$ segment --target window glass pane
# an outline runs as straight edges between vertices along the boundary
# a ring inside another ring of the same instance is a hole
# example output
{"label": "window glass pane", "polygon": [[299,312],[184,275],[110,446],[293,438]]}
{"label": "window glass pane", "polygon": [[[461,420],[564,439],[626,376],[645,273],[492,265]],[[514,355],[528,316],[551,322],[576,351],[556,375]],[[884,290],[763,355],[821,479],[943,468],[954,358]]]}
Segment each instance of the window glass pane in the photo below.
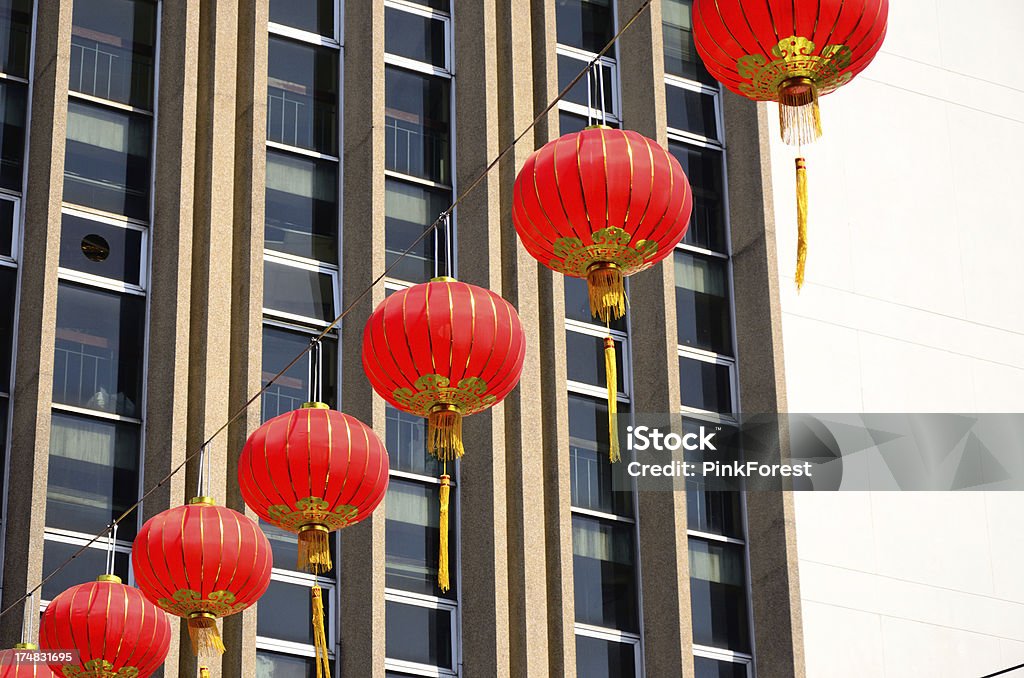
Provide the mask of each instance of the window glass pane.
{"label": "window glass pane", "polygon": [[442,464],[426,451],[426,442],[427,420],[386,405],[386,445],[389,455],[391,469],[437,477],[442,473]]}
{"label": "window glass pane", "polygon": [[[588,290],[586,280],[569,276],[560,276],[564,279],[565,313],[567,318],[593,324],[604,325],[599,319],[591,315]],[[626,332],[627,327],[626,316],[613,321],[609,324],[610,329]],[[562,134],[566,133],[563,129]]]}
{"label": "window glass pane", "polygon": [[28,78],[29,51],[30,52],[33,1],[29,0],[0,0],[0,71],[12,75]]}
{"label": "window glass pane", "polygon": [[60,251],[60,263],[61,267],[136,285],[140,284],[142,233],[136,229],[121,227],[64,213],[62,217]]}
{"label": "window glass pane", "polygon": [[[311,587],[276,580],[272,580],[266,592],[260,599],[257,608],[257,636],[304,644],[312,646],[314,642],[311,620],[312,616]],[[323,594],[324,615],[328,640],[331,638],[332,616],[330,594],[326,589]]]}
{"label": "window glass pane", "polygon": [[[392,478],[387,491],[386,548],[386,587],[428,595],[454,598],[454,589],[442,594],[437,585],[437,571],[439,551],[439,486],[396,478]],[[457,543],[454,520],[455,511],[453,491],[451,498],[449,517],[449,537],[451,545]],[[456,548],[450,548],[449,564],[452,580],[456,578]]]}
{"label": "window glass pane", "polygon": [[453,669],[452,656],[451,617],[450,611],[404,604],[388,600],[386,604],[385,616],[386,620],[386,654],[388,658]]}
{"label": "window glass pane", "polygon": [[427,63],[440,68],[445,68],[446,64],[445,33],[443,21],[404,11],[391,7],[385,7],[385,49],[387,53]]}
{"label": "window glass pane", "polygon": [[59,403],[133,417],[141,416],[141,398],[145,299],[131,295],[125,295],[63,283],[59,285],[53,384],[53,400]]}
{"label": "window glass pane", "polygon": [[[14,325],[15,300],[16,296],[17,276],[16,268],[0,267],[0,309],[0,393],[10,394],[10,378]],[[6,426],[2,429],[6,432]]]}
{"label": "window glass pane", "polygon": [[632,515],[632,497],[628,491],[623,491],[623,484],[613,484],[613,468],[608,459],[609,451],[608,415],[606,402],[570,393],[569,400],[570,462],[571,480],[571,503],[576,507],[628,516]]}
{"label": "window glass pane", "polygon": [[[309,367],[312,351],[309,351],[262,394],[262,420],[265,421],[273,417],[299,408],[310,399]],[[302,351],[309,346],[309,334],[263,325],[262,383],[266,384],[275,374],[286,366]],[[336,403],[337,365],[337,341],[326,337],[322,342],[323,358],[323,397],[325,402],[333,407]]]}
{"label": "window glass pane", "polygon": [[[569,380],[606,388],[606,377],[603,338],[571,331],[567,331],[566,336],[567,360],[567,374]],[[615,341],[615,348],[619,392],[623,392],[624,385],[623,372],[623,348],[621,342]]]}
{"label": "window glass pane", "polygon": [[268,150],[266,171],[265,248],[333,264],[337,264],[338,202],[337,163]]}
{"label": "window glass pane", "polygon": [[680,357],[680,381],[682,405],[710,412],[732,414],[732,400],[730,370],[729,366],[705,361]]}
{"label": "window glass pane", "polygon": [[697,256],[678,250],[674,254],[678,343],[682,345],[728,355],[732,354],[731,324],[730,320],[726,261]]}
{"label": "window glass pane", "polygon": [[270,22],[292,27],[329,37],[334,37],[334,10],[335,0],[270,0],[269,5]]}
{"label": "window glass pane", "polygon": [[745,589],[744,551],[742,546],[730,544],[719,544],[691,538],[689,542],[689,555],[692,619],[694,643],[744,652],[749,652],[748,620]]}
{"label": "window glass pane", "polygon": [[149,212],[150,144],[150,118],[72,101],[68,101],[67,144],[65,166],[64,201],[90,207],[139,219],[147,219]]}
{"label": "window glass pane", "polygon": [[615,642],[581,635],[576,635],[577,678],[634,678],[636,669],[635,644]]}
{"label": "window glass pane", "polygon": [[0,81],[0,113],[3,117],[0,127],[0,187],[20,192],[22,184],[22,175],[25,134],[26,86],[20,83]]}
{"label": "window glass pane", "polygon": [[[95,535],[136,501],[138,494],[139,425],[74,415],[54,410],[51,423],[47,497],[46,524],[50,527]],[[136,519],[128,518],[119,525],[119,538],[132,539],[136,530]]]}
{"label": "window glass pane", "polygon": [[333,278],[330,274],[267,260],[264,265],[264,300],[263,304],[266,309],[295,316],[329,322],[335,318]]}
{"label": "window glass pane", "polygon": [[307,45],[272,36],[269,41],[268,82],[268,140],[333,155],[337,154],[338,105],[338,52],[332,49]]}
{"label": "window glass pane", "polygon": [[0,199],[0,255],[14,257],[13,245],[14,221],[16,215],[15,204],[13,200]]}
{"label": "window glass pane", "polygon": [[446,265],[445,229],[441,225],[422,240],[407,254],[399,260],[399,255],[412,245],[451,203],[451,191],[433,189],[390,178],[386,180],[385,225],[386,262],[388,266],[398,262],[388,273],[389,277],[410,282],[425,282],[435,276],[435,253],[440,257],[437,263],[437,272],[443,275]]}
{"label": "window glass pane", "polygon": [[[106,572],[106,562],[107,554],[105,549],[87,548],[43,585],[41,596],[43,600],[51,600],[64,591],[75,585],[95,581],[98,576]],[[80,545],[54,541],[48,538],[44,541],[43,564],[43,577],[47,576],[71,558],[80,549]],[[121,578],[124,583],[128,583],[129,554],[116,551],[114,573]]]}
{"label": "window glass pane", "polygon": [[712,659],[704,657],[694,656],[695,678],[748,678],[747,669],[746,665]]}
{"label": "window glass pane", "polygon": [[726,249],[723,202],[723,166],[721,153],[715,149],[699,148],[669,141],[669,150],[680,163],[690,182],[694,195],[694,205],[688,231],[682,242],[686,244],[724,253]]}
{"label": "window glass pane", "polygon": [[156,4],[147,0],[74,0],[69,88],[73,91],[146,109],[153,108],[153,65],[156,29]]}
{"label": "window glass pane", "polygon": [[714,97],[710,95],[671,85],[666,85],[666,102],[667,122],[669,127],[699,135],[709,139],[715,140],[719,139],[717,116]]}
{"label": "window glass pane", "polygon": [[664,67],[667,74],[674,75],[717,87],[717,83],[707,72],[696,50],[693,38],[691,16],[692,0],[662,0],[662,10],[664,53]]}
{"label": "window glass pane", "polygon": [[[588,78],[590,91],[589,106],[599,111],[601,104],[601,92],[598,84],[592,76],[588,75],[581,79],[577,83],[566,95],[563,100],[583,106],[588,106]],[[558,88],[560,92],[572,82],[577,75],[588,66],[588,62],[560,53],[557,57],[558,77]],[[604,111],[609,114],[615,114],[613,94],[612,68],[603,65],[600,70],[604,86]]]}
{"label": "window glass pane", "polygon": [[633,524],[616,523],[574,515],[572,519],[573,527],[573,564],[576,618],[577,622],[634,632],[638,630],[633,533]]}
{"label": "window glass pane", "polygon": [[613,18],[611,0],[556,0],[557,43],[597,53],[609,42],[613,35]]}
{"label": "window glass pane", "polygon": [[450,183],[449,125],[450,121],[449,81],[444,78],[417,74],[390,66],[386,71],[386,169],[444,184]]}
{"label": "window glass pane", "polygon": [[[564,135],[570,133],[581,131],[586,128],[588,122],[585,117],[563,111],[559,111],[559,134]],[[570,280],[567,276],[565,280]]]}
{"label": "window glass pane", "polygon": [[449,12],[450,0],[408,0],[411,2],[443,12],[447,13]]}

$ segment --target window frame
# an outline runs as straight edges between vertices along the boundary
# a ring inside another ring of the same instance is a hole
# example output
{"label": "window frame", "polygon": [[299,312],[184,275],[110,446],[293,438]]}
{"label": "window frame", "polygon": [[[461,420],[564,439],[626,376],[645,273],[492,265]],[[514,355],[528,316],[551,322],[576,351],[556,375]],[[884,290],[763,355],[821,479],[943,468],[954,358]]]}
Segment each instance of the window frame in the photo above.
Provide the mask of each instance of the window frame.
{"label": "window frame", "polygon": [[[610,335],[615,343],[615,350],[622,358],[622,378],[617,385],[617,402],[629,404],[631,400],[632,373],[630,355],[630,342],[628,332],[617,330],[611,330],[601,326],[582,322],[574,319],[565,318],[565,331],[594,338],[603,339]],[[573,380],[567,377],[567,384],[570,392],[607,400],[607,388]]]}
{"label": "window frame", "polygon": [[450,624],[452,669],[385,657],[385,671],[397,671],[420,676],[442,677],[446,678],[459,676],[461,664],[461,645],[458,630],[460,622],[459,617],[460,613],[458,601],[458,595],[454,601],[385,587],[385,601],[447,612]]}
{"label": "window frame", "polygon": [[[574,626],[574,635],[627,645],[632,645],[634,650],[635,677],[641,678],[643,661],[642,662],[643,644],[641,635],[623,631],[576,622]],[[641,601],[638,596],[638,605]],[[641,633],[643,628],[641,622]]]}
{"label": "window frame", "polygon": [[139,285],[58,266],[58,279],[118,292],[140,296],[145,296],[149,286],[149,271],[150,239],[149,226],[134,220],[97,211],[83,209],[68,203],[61,203],[61,217],[65,215],[141,233]]}
{"label": "window frame", "polygon": [[451,78],[454,70],[454,43],[452,29],[452,18],[449,14],[418,3],[410,2],[406,0],[384,0],[384,7],[385,11],[389,8],[432,20],[442,21],[445,47],[444,54],[444,66],[439,66],[392,54],[385,51],[385,65],[397,66],[422,73],[444,77]]}
{"label": "window frame", "polygon": [[11,256],[0,254],[0,266],[8,266],[12,268],[17,268],[19,263],[23,243],[22,222],[23,218],[22,209],[22,199],[21,194],[17,194],[4,189],[0,189],[0,200],[13,203],[13,210],[11,232]]}
{"label": "window frame", "polygon": [[[49,541],[79,547],[86,546],[86,548],[108,554],[108,542],[103,538],[97,539],[90,544],[90,540],[94,539],[95,535],[57,528],[45,527],[43,537],[44,542]],[[135,586],[134,574],[131,561],[132,542],[121,540],[115,540],[114,545],[115,553],[127,556],[128,562],[128,578],[124,583],[130,586]],[[39,590],[41,610],[45,610],[46,605],[53,599],[42,599],[42,588]],[[44,569],[41,576],[45,578],[53,573]],[[68,561],[69,565],[75,561]]]}
{"label": "window frame", "polygon": [[[611,92],[605,92],[606,96],[610,95],[611,105],[611,110],[604,112],[608,122],[617,127],[621,125],[621,105],[618,67],[616,58],[605,55],[598,59],[597,65],[602,76],[605,68],[610,70],[609,76],[612,83]],[[556,47],[556,71],[558,56],[566,57],[578,62],[582,71],[597,54],[559,43]],[[558,109],[580,116],[594,119],[594,124],[599,124],[601,117],[601,112],[599,108],[590,107],[563,100],[558,103]],[[581,79],[576,86],[586,86],[585,82]],[[595,98],[591,92],[591,102]],[[617,10],[617,1],[614,4]]]}
{"label": "window frame", "polygon": [[312,327],[323,329],[329,326],[340,312],[341,294],[338,281],[340,276],[339,267],[334,265],[289,254],[264,249],[263,257],[265,265],[270,263],[322,275],[328,275],[332,282],[332,311],[336,315],[326,320],[321,320],[317,318],[290,313],[262,306],[263,319],[273,318],[288,323],[295,323],[307,328]]}
{"label": "window frame", "polygon": [[[338,651],[339,622],[341,618],[337,590],[337,579],[284,569],[272,568],[271,573],[272,581],[311,589],[318,584],[328,597],[325,607],[333,613],[325,615],[325,619],[328,656],[332,665],[337,661]],[[316,658],[316,649],[314,645],[282,640],[270,637],[256,635],[256,649],[310,658]],[[338,562],[338,552],[333,554],[336,568]]]}

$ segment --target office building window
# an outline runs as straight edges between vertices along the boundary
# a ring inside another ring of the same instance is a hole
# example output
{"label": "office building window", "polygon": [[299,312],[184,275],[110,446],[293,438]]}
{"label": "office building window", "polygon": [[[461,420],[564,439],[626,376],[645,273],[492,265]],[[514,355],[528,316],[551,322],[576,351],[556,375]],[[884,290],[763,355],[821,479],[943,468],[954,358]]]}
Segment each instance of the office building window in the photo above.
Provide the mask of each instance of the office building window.
{"label": "office building window", "polygon": [[288,27],[309,33],[313,36],[320,36],[335,41],[339,41],[339,9],[337,0],[269,0],[269,20],[271,24],[277,24],[271,28],[279,32],[284,32]]}
{"label": "office building window", "polygon": [[337,155],[339,127],[338,108],[339,74],[338,54],[336,50],[274,36],[269,39],[268,76],[268,121],[267,140],[294,147],[311,150],[333,156]]}
{"label": "office building window", "polygon": [[75,92],[152,111],[154,82],[153,74],[156,40],[157,2],[142,0],[75,0],[73,7],[73,17],[69,89]]}

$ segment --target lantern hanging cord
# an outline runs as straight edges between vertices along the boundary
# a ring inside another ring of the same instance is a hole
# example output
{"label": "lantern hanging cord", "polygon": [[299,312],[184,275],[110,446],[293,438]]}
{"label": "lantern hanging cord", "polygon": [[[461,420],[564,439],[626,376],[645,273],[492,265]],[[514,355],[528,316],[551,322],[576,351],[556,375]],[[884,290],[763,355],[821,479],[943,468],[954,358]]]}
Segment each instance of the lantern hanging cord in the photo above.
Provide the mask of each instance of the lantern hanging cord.
{"label": "lantern hanging cord", "polygon": [[[247,412],[249,408],[279,379],[295,366],[310,351],[314,341],[318,342],[338,326],[340,322],[372,292],[400,262],[453,215],[458,205],[484,181],[491,172],[519,142],[539,124],[577,84],[593,70],[595,65],[614,45],[617,41],[651,5],[654,0],[645,0],[608,42],[590,61],[526,127],[516,135],[480,173],[456,198],[454,202],[403,251],[364,289],[297,355],[290,362],[274,375],[195,450],[189,454],[158,482],[144,493],[139,500],[123,511],[111,524],[115,527],[142,505],[144,501],[168,482],[189,463],[193,461],[221,434]],[[23,603],[95,543],[108,534],[112,534],[109,529],[104,529],[89,540],[21,597],[0,611],[1,618]],[[447,248],[450,269],[451,246],[449,237]]]}

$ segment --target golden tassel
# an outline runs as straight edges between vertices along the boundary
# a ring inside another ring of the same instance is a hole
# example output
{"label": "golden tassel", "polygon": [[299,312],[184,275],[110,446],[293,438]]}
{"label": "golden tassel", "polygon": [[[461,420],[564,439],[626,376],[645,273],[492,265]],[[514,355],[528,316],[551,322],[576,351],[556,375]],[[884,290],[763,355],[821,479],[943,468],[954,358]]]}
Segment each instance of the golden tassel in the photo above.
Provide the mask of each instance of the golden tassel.
{"label": "golden tassel", "polygon": [[592,316],[598,317],[603,322],[607,324],[612,320],[621,318],[625,313],[625,293],[622,271],[616,264],[609,262],[603,262],[591,266],[587,274],[589,299]]}
{"label": "golden tassel", "polygon": [[621,461],[617,428],[617,371],[614,341],[611,336],[604,337],[604,347],[606,378],[608,397],[607,403],[609,420],[609,463],[616,463]]}
{"label": "golden tassel", "polygon": [[779,94],[781,134],[784,142],[790,145],[801,145],[814,143],[822,134],[822,129],[816,84],[809,78],[801,77],[787,79],[780,87]]}
{"label": "golden tassel", "polygon": [[442,592],[446,592],[450,589],[449,574],[449,554],[448,550],[449,530],[449,514],[450,476],[445,473],[440,478],[441,483],[439,492],[440,502],[439,527],[439,552],[438,575],[438,586]]}
{"label": "golden tassel", "polygon": [[316,524],[303,526],[298,535],[298,557],[297,566],[299,570],[307,571],[317,575],[331,570],[333,566],[330,551],[329,533],[324,526]]}
{"label": "golden tassel", "polygon": [[197,656],[215,656],[225,653],[225,648],[217,627],[216,618],[213,614],[202,612],[191,613],[187,623],[193,654]]}
{"label": "golden tassel", "polygon": [[330,668],[326,633],[324,608],[322,598],[322,589],[317,585],[311,588],[312,600],[312,622],[314,634],[314,643],[316,656],[317,678],[330,678]]}
{"label": "golden tassel", "polygon": [[444,462],[456,460],[462,457],[464,453],[464,448],[462,440],[462,414],[455,405],[441,404],[434,407],[429,414],[427,439],[429,452],[439,460]]}
{"label": "golden tassel", "polygon": [[807,252],[808,191],[806,161],[804,157],[798,157],[796,161],[797,216],[798,230],[798,247],[795,280],[798,291],[802,288],[804,281]]}
{"label": "golden tassel", "polygon": [[199,670],[200,678],[210,678],[210,671],[208,667],[202,666]]}

